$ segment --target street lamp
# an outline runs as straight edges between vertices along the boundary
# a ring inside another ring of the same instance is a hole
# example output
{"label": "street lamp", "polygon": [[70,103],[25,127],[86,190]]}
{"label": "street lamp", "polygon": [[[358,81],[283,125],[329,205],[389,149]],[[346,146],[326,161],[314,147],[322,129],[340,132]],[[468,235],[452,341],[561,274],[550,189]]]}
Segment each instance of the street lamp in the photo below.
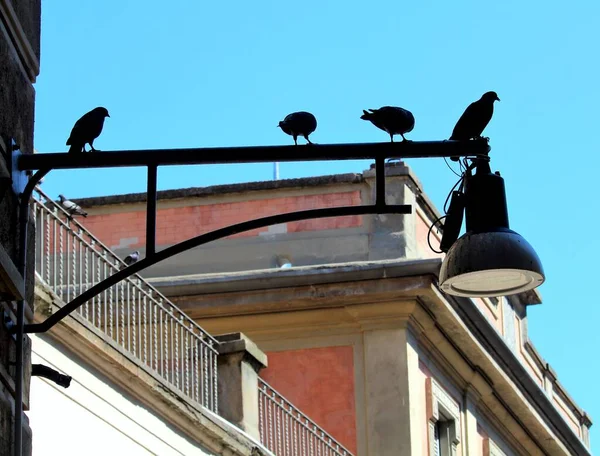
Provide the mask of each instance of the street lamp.
{"label": "street lamp", "polygon": [[[504,182],[499,173],[492,173],[487,158],[479,158],[473,163],[476,170],[474,175],[469,168],[465,174],[464,192],[454,192],[448,213],[441,245],[442,251],[447,252],[440,271],[440,286],[444,292],[451,295],[467,297],[486,297],[512,295],[533,289],[542,284],[545,279],[542,264],[534,249],[523,237],[509,228]],[[463,209],[466,216],[466,233],[457,240],[463,215]]]}

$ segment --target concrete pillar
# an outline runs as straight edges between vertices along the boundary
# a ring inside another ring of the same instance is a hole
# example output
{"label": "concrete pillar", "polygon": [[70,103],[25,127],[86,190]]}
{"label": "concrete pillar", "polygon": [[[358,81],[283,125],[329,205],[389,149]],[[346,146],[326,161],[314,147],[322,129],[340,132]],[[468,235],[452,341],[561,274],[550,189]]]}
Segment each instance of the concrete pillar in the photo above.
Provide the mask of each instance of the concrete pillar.
{"label": "concrete pillar", "polygon": [[364,331],[365,370],[366,413],[368,452],[368,456],[411,456],[411,410],[409,386],[409,358],[407,329],[381,329]]}
{"label": "concrete pillar", "polygon": [[[415,213],[417,206],[416,194],[420,192],[421,185],[409,168],[403,162],[386,164],[385,170],[386,178],[386,204],[408,204],[413,206],[413,213],[404,215],[377,215],[371,216],[371,234],[369,242],[369,260],[378,260],[402,258],[417,258],[419,254],[416,235],[416,217]],[[363,172],[364,177],[370,188],[369,204],[375,204],[375,183],[376,177],[375,168]]]}
{"label": "concrete pillar", "polygon": [[474,454],[479,454],[477,447],[480,445],[479,436],[477,429],[477,406],[480,400],[481,396],[472,385],[468,385],[464,393],[463,404],[464,421],[463,426],[463,440],[465,448],[463,454],[468,456]]}
{"label": "concrete pillar", "polygon": [[258,374],[261,369],[267,367],[267,356],[246,336],[242,333],[223,334],[215,337],[219,342],[218,373],[219,415],[246,432],[256,439],[260,441],[259,426],[258,397]]}

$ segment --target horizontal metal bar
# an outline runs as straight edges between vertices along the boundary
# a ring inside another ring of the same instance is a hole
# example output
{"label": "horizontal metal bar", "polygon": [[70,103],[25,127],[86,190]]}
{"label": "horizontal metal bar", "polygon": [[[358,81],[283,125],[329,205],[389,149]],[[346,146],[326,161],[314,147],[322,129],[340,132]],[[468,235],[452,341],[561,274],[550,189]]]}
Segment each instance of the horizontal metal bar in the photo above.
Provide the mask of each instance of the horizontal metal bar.
{"label": "horizontal metal bar", "polygon": [[232,225],[203,234],[171,246],[154,254],[150,255],[126,268],[120,270],[75,298],[41,323],[25,325],[25,333],[34,333],[45,332],[86,302],[122,280],[161,261],[198,246],[239,233],[255,229],[277,224],[309,219],[374,214],[410,214],[413,208],[409,205],[388,205],[384,206],[372,205],[360,205],[306,210],[274,215]]}
{"label": "horizontal metal bar", "polygon": [[66,153],[45,153],[29,155],[25,154],[18,156],[18,170],[94,168],[148,166],[187,165],[267,162],[314,161],[389,158],[433,158],[438,157],[487,155],[490,150],[488,143],[485,139],[464,141],[408,141],[393,143],[332,144],[293,146],[262,146],[206,148],[107,151],[72,154]]}

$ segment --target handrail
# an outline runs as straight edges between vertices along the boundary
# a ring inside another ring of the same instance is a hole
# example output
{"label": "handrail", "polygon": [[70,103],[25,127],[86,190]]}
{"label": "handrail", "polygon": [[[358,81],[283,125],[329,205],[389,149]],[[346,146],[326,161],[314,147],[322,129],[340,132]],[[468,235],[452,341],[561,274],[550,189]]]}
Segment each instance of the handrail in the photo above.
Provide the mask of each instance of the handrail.
{"label": "handrail", "polygon": [[[161,377],[186,396],[213,411],[218,411],[217,374],[217,341],[162,294],[138,274],[134,274],[117,283],[79,308],[78,312],[94,329],[132,355],[147,369]],[[63,301],[67,302],[126,266],[122,259],[37,187],[32,198],[32,206],[36,227],[36,273]]]}

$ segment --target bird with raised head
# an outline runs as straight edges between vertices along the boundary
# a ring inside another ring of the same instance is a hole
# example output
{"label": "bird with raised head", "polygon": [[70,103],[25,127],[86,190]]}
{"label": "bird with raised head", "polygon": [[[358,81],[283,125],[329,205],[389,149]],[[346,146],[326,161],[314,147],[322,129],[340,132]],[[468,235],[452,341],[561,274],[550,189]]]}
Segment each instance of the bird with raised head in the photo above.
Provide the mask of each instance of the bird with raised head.
{"label": "bird with raised head", "polygon": [[79,215],[85,217],[88,215],[79,205],[74,202],[67,199],[64,195],[60,194],[59,196],[60,204],[70,217],[73,217]]}
{"label": "bird with raised head", "polygon": [[[500,101],[495,91],[490,91],[483,94],[480,99],[470,104],[459,119],[454,128],[450,140],[462,140],[479,139],[493,116],[494,104],[495,101]],[[458,161],[459,157],[451,157],[451,160]]]}
{"label": "bird with raised head", "polygon": [[315,116],[309,112],[301,111],[292,113],[286,116],[283,121],[279,122],[278,126],[285,133],[292,136],[296,146],[297,144],[297,137],[302,136],[307,140],[308,144],[312,144],[308,136],[315,131],[317,127],[317,121]]}
{"label": "bird with raised head", "polygon": [[107,109],[103,107],[98,107],[83,115],[77,122],[76,122],[66,143],[66,145],[70,145],[69,153],[73,153],[86,152],[85,148],[85,144],[89,144],[91,148],[91,151],[96,151],[93,146],[94,140],[101,134],[106,116],[110,117]]}
{"label": "bird with raised head", "polygon": [[415,119],[412,113],[404,108],[391,106],[385,106],[378,109],[363,110],[363,115],[359,118],[369,121],[378,128],[386,132],[390,135],[391,142],[393,142],[393,136],[398,134],[402,136],[403,141],[407,141],[404,135],[412,131],[415,125]]}

